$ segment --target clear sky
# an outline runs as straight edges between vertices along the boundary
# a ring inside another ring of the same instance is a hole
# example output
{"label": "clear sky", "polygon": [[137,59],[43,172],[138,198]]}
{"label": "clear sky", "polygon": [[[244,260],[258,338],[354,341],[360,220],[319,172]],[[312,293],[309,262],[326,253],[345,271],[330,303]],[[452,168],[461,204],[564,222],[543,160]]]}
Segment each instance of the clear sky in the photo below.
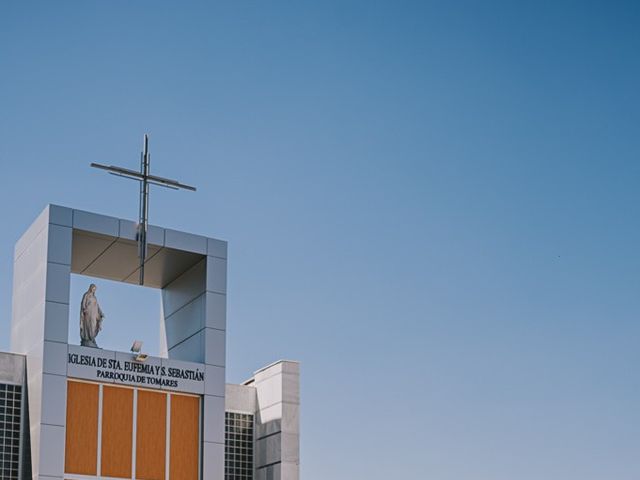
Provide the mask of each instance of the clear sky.
{"label": "clear sky", "polygon": [[[229,240],[227,381],[240,382],[258,368],[282,357],[302,361],[302,479],[307,480],[401,479],[474,480],[637,480],[640,476],[640,255],[640,3],[599,1],[487,2],[324,1],[149,2],[1,2],[0,7],[0,160],[3,183],[0,192],[0,349],[9,350],[13,243],[48,202],[134,219],[137,215],[137,185],[88,167],[93,161],[137,168],[143,133],[151,134],[152,172],[198,185],[197,193],[153,190],[151,202],[151,223]],[[107,315],[102,344],[126,349],[135,332],[152,350],[157,346],[158,293],[99,281],[98,297]],[[72,337],[77,327],[76,306],[89,280],[77,277],[72,288]]]}

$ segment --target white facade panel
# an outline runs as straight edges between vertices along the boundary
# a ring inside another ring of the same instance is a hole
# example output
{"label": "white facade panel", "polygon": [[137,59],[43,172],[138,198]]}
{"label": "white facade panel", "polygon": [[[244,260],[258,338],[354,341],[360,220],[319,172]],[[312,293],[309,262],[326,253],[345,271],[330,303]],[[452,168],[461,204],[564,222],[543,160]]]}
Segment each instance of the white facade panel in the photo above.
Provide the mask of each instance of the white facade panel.
{"label": "white facade panel", "polygon": [[[259,418],[262,425],[260,428],[265,428],[270,425],[276,425],[271,422],[280,421],[282,418],[282,414],[283,406],[282,402],[275,403],[267,407],[262,407],[262,404],[260,402],[260,397],[258,392],[258,402],[260,406],[259,414]],[[273,433],[270,431],[264,431],[264,435],[265,434]],[[276,429],[280,430],[281,429],[279,422]],[[257,388],[259,393],[260,388]]]}
{"label": "white facade panel", "polygon": [[295,463],[299,461],[300,452],[299,451],[299,434],[295,434],[291,433],[282,432],[280,433],[281,439],[281,461],[289,463]]}
{"label": "white facade panel", "polygon": [[46,285],[46,300],[55,302],[69,304],[70,284],[70,278],[71,270],[70,265],[64,265],[50,262],[47,264]]}
{"label": "white facade panel", "polygon": [[225,401],[224,397],[205,395],[204,398],[204,417],[205,419],[203,431],[203,440],[206,442],[214,442],[224,444],[225,418]]}
{"label": "white facade panel", "polygon": [[207,238],[202,236],[179,231],[169,229],[165,229],[165,246],[171,248],[207,255]]}
{"label": "white facade panel", "polygon": [[207,255],[225,259],[227,259],[227,242],[221,240],[209,238],[207,246]]}
{"label": "white facade panel", "polygon": [[64,343],[45,341],[43,348],[43,373],[66,376],[67,374],[67,349],[68,345]]}
{"label": "white facade panel", "polygon": [[73,227],[73,209],[52,204],[48,206],[49,223],[52,224],[68,227]]}
{"label": "white facade panel", "polygon": [[203,480],[220,480],[224,479],[224,463],[225,459],[224,450],[224,444],[217,443],[203,442]]}
{"label": "white facade panel", "polygon": [[72,232],[72,228],[55,225],[50,225],[48,233],[48,261],[67,265],[71,265],[71,252]]}
{"label": "white facade panel", "polygon": [[215,329],[207,328],[204,330],[205,336],[205,363],[209,365],[215,365],[223,367],[225,366],[226,356],[226,333],[227,332]]}
{"label": "white facade panel", "polygon": [[14,282],[13,280],[15,299],[18,305],[14,305],[14,312],[27,312],[30,305],[37,301],[43,299],[46,287],[46,275],[47,259],[46,255],[47,243],[47,231],[43,230],[25,250],[23,254],[14,263]]}
{"label": "white facade panel", "polygon": [[25,305],[20,308],[14,308],[13,316],[15,320],[12,323],[12,351],[20,353],[25,353],[37,346],[41,352],[44,339],[44,330],[43,321],[45,317],[45,303],[40,301],[29,304],[30,310],[24,313]]}
{"label": "white facade panel", "polygon": [[119,220],[116,218],[97,214],[80,210],[74,210],[73,215],[73,228],[77,229],[114,237],[118,237],[119,233]]}
{"label": "white facade panel", "polygon": [[204,260],[190,269],[168,285],[162,290],[163,309],[165,317],[169,317],[176,311],[202,294],[205,290],[205,269]]}
{"label": "white facade panel", "polygon": [[226,294],[227,282],[227,260],[215,257],[207,257],[206,263],[207,265],[207,275],[206,273],[207,282],[206,287],[207,291]]}
{"label": "white facade panel", "polygon": [[281,431],[286,433],[290,433],[299,434],[300,416],[300,408],[299,404],[289,404],[282,410],[281,427]]}
{"label": "white facade panel", "polygon": [[296,404],[300,403],[299,376],[298,374],[291,374],[283,373],[282,378],[282,388],[283,396],[282,401],[286,403]]}
{"label": "white facade panel", "polygon": [[269,465],[281,462],[281,434],[279,432],[260,439],[257,439],[255,449],[256,461],[257,465]]}
{"label": "white facade panel", "polygon": [[299,480],[300,476],[299,467],[299,463],[285,462],[280,464],[280,475],[279,479],[284,480]]}
{"label": "white facade panel", "polygon": [[[30,419],[30,423],[32,424],[32,428],[30,429],[31,445],[31,458],[32,470],[33,478],[39,478],[40,441],[40,436],[41,426],[39,420],[35,423]],[[30,413],[31,411],[31,401],[30,403]],[[35,438],[38,441],[34,441]]]}
{"label": "white facade panel", "polygon": [[265,478],[281,480],[299,480],[299,422],[300,416],[299,399],[299,366],[297,362],[281,361],[264,368],[256,373],[251,384],[255,386],[257,393],[257,410],[255,430],[256,440],[255,453],[257,478]]}
{"label": "white facade panel", "polygon": [[204,330],[201,331],[182,342],[174,346],[169,348],[169,358],[186,361],[200,363],[202,360],[204,348]]}
{"label": "white facade panel", "polygon": [[225,396],[225,368],[211,365],[205,365],[206,372],[205,383],[205,394],[208,395]]}
{"label": "white facade panel", "polygon": [[65,428],[61,426],[42,424],[40,434],[40,446],[39,475],[55,476],[62,477],[64,473],[64,456],[65,434]]}
{"label": "white facade panel", "polygon": [[44,374],[42,380],[42,396],[45,400],[42,404],[42,415],[41,420],[43,424],[55,425],[64,427],[66,423],[66,398],[67,380],[66,376]]}
{"label": "white facade panel", "polygon": [[[44,354],[43,343],[39,343],[41,344],[34,345],[31,349],[26,352],[27,362],[28,382],[30,382],[32,378],[43,374],[43,356]],[[33,397],[31,390],[31,384],[29,384],[29,398]],[[37,388],[40,393],[41,389],[40,383]],[[41,378],[37,380],[41,383]]]}
{"label": "white facade panel", "polygon": [[206,311],[205,326],[211,328],[215,328],[219,330],[227,330],[227,296],[220,293],[206,292],[205,296],[206,300]]}
{"label": "white facade panel", "polygon": [[204,322],[205,314],[204,310],[205,306],[205,297],[203,293],[173,313],[169,316],[165,317],[165,325],[167,338],[173,343],[168,346],[171,347],[198,332],[204,327]]}
{"label": "white facade panel", "polygon": [[64,343],[68,342],[69,322],[69,305],[67,304],[54,302],[47,302],[43,305],[45,310],[44,317],[44,339],[46,340]]}
{"label": "white facade panel", "polygon": [[[42,268],[37,271],[35,276],[27,283],[22,285],[21,289],[17,292],[14,298],[19,304],[14,307],[13,314],[15,320],[14,324],[29,328],[29,333],[25,332],[24,339],[28,346],[33,339],[40,340],[44,334],[44,327],[43,323],[44,313],[44,297],[46,281],[46,269]],[[29,323],[33,321],[38,322],[33,325]],[[36,297],[31,297],[31,295],[39,295]]]}
{"label": "white facade panel", "polygon": [[14,260],[18,259],[34,241],[36,237],[46,230],[48,223],[48,209],[45,209],[35,220],[15,244],[14,251]]}
{"label": "white facade panel", "polygon": [[[120,219],[119,222],[119,237],[125,239],[133,241],[137,241],[138,226],[137,222]],[[147,243],[158,246],[164,246],[164,229],[154,225],[148,225],[147,232]]]}
{"label": "white facade panel", "polygon": [[283,387],[282,378],[282,374],[272,376],[260,382],[256,382],[258,401],[262,410],[282,402]]}
{"label": "white facade panel", "polygon": [[254,415],[256,411],[257,407],[256,389],[252,386],[228,384],[226,386],[225,403],[225,407],[227,411],[246,413]]}
{"label": "white facade panel", "polygon": [[0,352],[0,383],[4,383],[16,385],[21,385],[24,383],[25,377],[26,364],[24,356],[12,353]]}
{"label": "white facade panel", "polygon": [[118,234],[119,238],[122,238],[133,241],[137,241],[138,226],[137,222],[132,221],[128,220],[120,219],[119,224]]}
{"label": "white facade panel", "polygon": [[163,246],[165,245],[165,229],[154,225],[149,225],[147,233],[147,242],[152,245]]}
{"label": "white facade panel", "polygon": [[222,330],[226,330],[226,295],[212,292],[206,292],[206,301],[205,324],[206,327]]}

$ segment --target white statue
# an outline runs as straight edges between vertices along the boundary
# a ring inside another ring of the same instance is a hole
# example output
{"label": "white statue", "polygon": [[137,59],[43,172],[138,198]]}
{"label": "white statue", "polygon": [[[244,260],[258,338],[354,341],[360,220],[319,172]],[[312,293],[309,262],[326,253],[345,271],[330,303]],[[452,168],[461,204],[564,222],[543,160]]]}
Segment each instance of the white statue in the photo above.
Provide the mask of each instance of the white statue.
{"label": "white statue", "polygon": [[95,293],[97,288],[95,284],[91,284],[87,292],[83,295],[81,303],[80,320],[80,329],[81,345],[83,346],[99,348],[95,341],[96,337],[101,330],[102,321],[105,317],[98,303]]}

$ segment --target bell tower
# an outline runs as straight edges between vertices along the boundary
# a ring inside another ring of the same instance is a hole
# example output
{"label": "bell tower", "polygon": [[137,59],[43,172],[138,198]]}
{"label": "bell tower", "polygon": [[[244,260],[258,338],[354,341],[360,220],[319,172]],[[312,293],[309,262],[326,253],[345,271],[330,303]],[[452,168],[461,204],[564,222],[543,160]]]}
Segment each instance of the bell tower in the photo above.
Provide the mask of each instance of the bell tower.
{"label": "bell tower", "polygon": [[[106,477],[147,480],[190,479],[222,480],[224,476],[225,416],[225,374],[227,245],[225,241],[151,225],[146,228],[144,264],[140,264],[139,226],[135,222],[49,204],[15,245],[14,257],[13,300],[11,350],[26,356],[30,441],[33,478],[79,480]],[[80,299],[69,299],[71,273],[136,284],[143,278],[145,286],[161,290],[162,305],[161,336],[164,340],[164,356],[138,361],[131,352],[105,350],[69,344],[69,307],[75,310]]]}

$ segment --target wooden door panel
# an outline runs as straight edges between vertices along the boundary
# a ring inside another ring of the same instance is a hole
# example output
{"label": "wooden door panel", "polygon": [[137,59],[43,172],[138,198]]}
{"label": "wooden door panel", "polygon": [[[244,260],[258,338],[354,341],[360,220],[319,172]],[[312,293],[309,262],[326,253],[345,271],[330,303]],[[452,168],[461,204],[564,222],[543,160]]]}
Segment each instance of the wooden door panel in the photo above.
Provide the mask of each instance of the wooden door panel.
{"label": "wooden door panel", "polygon": [[136,451],[136,479],[141,480],[165,480],[166,451],[166,434],[167,394],[140,390],[139,389],[137,403]]}
{"label": "wooden door panel", "polygon": [[199,425],[200,399],[196,397],[173,394],[171,396],[170,423],[170,480],[197,480],[199,467]]}
{"label": "wooden door panel", "polygon": [[84,475],[97,475],[98,419],[99,395],[99,385],[72,381],[68,381],[67,390],[66,432],[65,459],[65,472]]}
{"label": "wooden door panel", "polygon": [[101,475],[120,478],[131,478],[132,471],[133,419],[133,389],[127,388],[103,386],[102,413]]}

